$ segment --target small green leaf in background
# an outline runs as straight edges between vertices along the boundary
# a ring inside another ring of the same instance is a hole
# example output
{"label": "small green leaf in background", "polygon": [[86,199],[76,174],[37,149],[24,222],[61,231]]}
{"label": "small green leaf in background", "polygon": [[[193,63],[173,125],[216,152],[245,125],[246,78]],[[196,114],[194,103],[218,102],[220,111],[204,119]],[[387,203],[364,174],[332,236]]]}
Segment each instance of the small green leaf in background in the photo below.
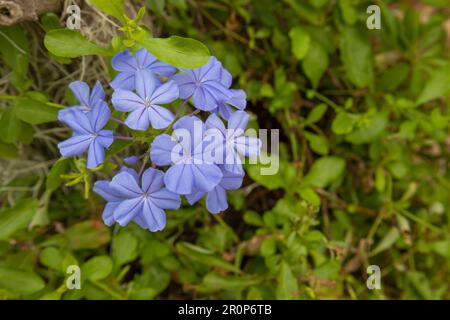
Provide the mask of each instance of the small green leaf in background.
{"label": "small green leaf in background", "polygon": [[313,124],[321,120],[325,114],[327,110],[327,105],[325,104],[320,104],[316,106],[308,113],[308,115],[306,119],[306,124]]}
{"label": "small green leaf in background", "polygon": [[400,233],[396,227],[392,227],[381,240],[373,250],[370,255],[373,256],[379,253],[392,247],[398,239],[400,237]]}
{"label": "small green leaf in background", "polygon": [[72,226],[65,232],[64,237],[67,239],[69,248],[74,250],[85,249],[94,249],[102,246],[110,242],[110,231],[101,221],[93,220],[78,223]]}
{"label": "small green leaf in background", "polygon": [[96,281],[97,280],[101,280],[109,276],[112,271],[113,267],[113,262],[109,256],[95,256],[82,265],[81,270],[81,275],[82,279],[87,279]]}
{"label": "small green leaf in background", "polygon": [[356,144],[360,144],[369,143],[373,141],[383,134],[388,123],[387,114],[386,112],[377,112],[364,121],[362,125],[351,133],[346,136],[346,140],[351,143]]}
{"label": "small green leaf in background", "polygon": [[40,254],[40,260],[43,265],[55,270],[60,271],[62,270],[62,263],[64,258],[63,257],[59,249],[58,249],[54,247],[46,247]]}
{"label": "small green leaf in background", "polygon": [[99,10],[104,12],[118,19],[123,22],[124,20],[123,13],[124,15],[124,0],[88,0],[88,2],[98,8]]}
{"label": "small green leaf in background", "polygon": [[43,289],[45,286],[44,280],[35,273],[28,271],[24,271],[10,268],[0,267],[0,288],[12,292],[25,295],[31,294]]}
{"label": "small green leaf in background", "polygon": [[326,52],[319,43],[315,41],[311,41],[309,50],[302,63],[303,70],[305,74],[311,82],[313,86],[313,88],[317,88],[320,80],[327,69],[329,64],[329,60],[328,56]]}
{"label": "small green leaf in background", "polygon": [[137,257],[138,253],[138,240],[133,234],[129,232],[123,231],[117,235],[114,239],[112,243],[112,256],[116,265],[116,266],[120,266],[126,263],[133,261]]}
{"label": "small green leaf in background", "polygon": [[66,29],[57,29],[48,32],[45,36],[44,43],[46,48],[53,54],[59,57],[74,58],[87,55],[111,55],[110,51],[89,40],[77,31]]}
{"label": "small green leaf in background", "polygon": [[47,176],[46,183],[46,189],[51,192],[55,191],[58,187],[62,184],[63,180],[61,177],[62,174],[66,173],[69,168],[71,163],[72,163],[72,159],[63,157],[57,160],[50,170]]}
{"label": "small green leaf in background", "polygon": [[7,111],[1,114],[0,123],[0,140],[1,140],[7,143],[17,143],[21,133],[22,125],[21,121],[10,108]]}
{"label": "small green leaf in background", "polygon": [[327,157],[323,157],[317,160],[313,165],[310,170],[304,178],[301,185],[304,187],[311,186],[316,187],[323,188],[329,185],[337,180],[344,173],[345,167],[345,160],[341,158],[334,156]]}
{"label": "small green leaf in background", "polygon": [[339,135],[348,134],[352,132],[355,125],[357,121],[357,116],[355,116],[344,111],[340,111],[336,116],[332,123],[332,130],[335,134]]}
{"label": "small green leaf in background", "polygon": [[344,64],[347,75],[350,81],[356,86],[360,88],[368,86],[372,87],[374,82],[373,61],[373,56],[368,37],[361,33],[360,28],[354,27],[347,27],[344,28],[340,43],[341,57]]}
{"label": "small green leaf in background", "polygon": [[17,232],[26,228],[35,214],[38,208],[38,200],[33,198],[29,199],[23,199],[18,201],[13,207],[0,210],[0,240],[7,240]]}
{"label": "small green leaf in background", "polygon": [[315,134],[306,131],[305,130],[304,135],[306,139],[310,144],[311,149],[316,153],[321,155],[325,155],[329,153],[329,144],[327,139],[323,136]]}
{"label": "small green leaf in background", "polygon": [[202,282],[198,289],[199,291],[204,292],[212,292],[222,290],[235,290],[237,291],[242,290],[250,286],[257,285],[262,280],[252,276],[243,275],[239,276],[234,276],[230,275],[224,276],[218,274],[214,272],[210,272],[204,277]]}
{"label": "small green leaf in background", "polygon": [[145,48],[160,60],[176,67],[183,68],[192,69],[200,67],[208,63],[210,56],[209,49],[203,44],[195,39],[179,37],[180,36],[173,36],[168,38],[149,38],[143,41],[142,44]]}
{"label": "small green leaf in background", "polygon": [[299,293],[298,290],[298,280],[295,278],[289,265],[287,262],[283,261],[281,264],[280,271],[277,279],[276,298],[280,300],[290,300],[298,298]]}
{"label": "small green leaf in background", "polygon": [[296,58],[300,60],[304,58],[308,52],[311,40],[309,35],[307,31],[306,31],[302,28],[298,26],[296,26],[290,30],[289,35],[291,39],[291,44],[292,52]]}
{"label": "small green leaf in background", "polygon": [[29,98],[20,98],[16,99],[14,107],[14,112],[16,116],[25,122],[34,125],[55,121],[57,120],[57,116],[58,110],[40,101]]}
{"label": "small green leaf in background", "polygon": [[440,97],[444,97],[450,94],[450,64],[449,64],[442,68],[441,68],[434,73],[431,78],[426,84],[417,100],[417,104],[422,104],[429,101]]}
{"label": "small green leaf in background", "polygon": [[15,144],[5,143],[1,141],[0,142],[0,158],[4,158],[8,159],[15,158],[18,156],[18,150]]}

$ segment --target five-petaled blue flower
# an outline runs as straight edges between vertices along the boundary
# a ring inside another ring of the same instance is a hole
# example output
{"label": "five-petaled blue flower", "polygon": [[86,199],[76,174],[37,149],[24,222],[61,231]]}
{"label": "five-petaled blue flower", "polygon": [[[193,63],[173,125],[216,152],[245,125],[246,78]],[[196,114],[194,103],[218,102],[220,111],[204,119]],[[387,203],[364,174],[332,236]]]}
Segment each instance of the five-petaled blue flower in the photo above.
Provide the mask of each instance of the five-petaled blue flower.
{"label": "five-petaled blue flower", "polygon": [[222,173],[219,167],[212,162],[205,160],[203,154],[205,150],[205,143],[203,136],[205,127],[203,122],[198,118],[194,116],[184,116],[173,125],[175,138],[165,134],[160,135],[155,138],[151,146],[150,153],[151,160],[157,165],[163,166],[172,165],[167,171],[164,177],[164,181],[167,188],[173,192],[184,195],[200,192],[208,192],[218,185],[222,178]]}
{"label": "five-petaled blue flower", "polygon": [[178,85],[180,89],[180,99],[187,99],[192,97],[193,105],[198,109],[205,111],[211,111],[217,109],[222,102],[228,101],[234,97],[226,85],[226,84],[231,83],[231,74],[223,68],[221,63],[214,57],[211,57],[209,61],[206,65],[196,69],[180,69],[183,73],[175,74],[172,78]]}
{"label": "five-petaled blue flower", "polygon": [[109,148],[113,141],[113,132],[110,130],[103,130],[110,117],[110,111],[106,103],[103,102],[94,107],[91,112],[85,113],[77,109],[65,110],[63,109],[59,112],[58,119],[68,125],[73,131],[72,137],[58,144],[58,148],[63,156],[78,156],[88,151],[87,164],[87,168],[95,168],[104,161],[104,149]]}
{"label": "five-petaled blue flower", "polygon": [[179,95],[179,89],[175,82],[170,80],[162,85],[158,78],[151,72],[146,69],[136,75],[136,90],[137,94],[130,90],[118,89],[114,91],[112,98],[112,103],[117,110],[130,113],[126,119],[125,124],[132,129],[137,130],[147,130],[150,123],[154,129],[163,129],[170,125],[174,119],[172,112],[166,108],[161,107],[160,104],[167,104],[177,99]]}
{"label": "five-petaled blue flower", "polygon": [[213,114],[209,116],[205,123],[207,129],[205,137],[205,141],[209,139],[207,138],[212,135],[221,137],[224,140],[215,141],[214,145],[218,152],[223,152],[223,166],[226,171],[236,174],[244,174],[241,157],[253,157],[259,155],[262,145],[261,140],[256,137],[244,135],[249,119],[249,115],[243,111],[235,111],[230,117],[228,121],[228,129],[226,129],[224,124],[217,115]]}
{"label": "five-petaled blue flower", "polygon": [[[211,190],[212,191],[207,192],[206,203],[207,210],[211,213],[216,214],[227,209],[228,205],[226,193],[227,190],[234,190],[238,189],[242,185],[244,174],[231,173],[227,171],[222,169],[223,177],[218,185]],[[203,197],[205,193],[203,192],[197,192],[193,194],[186,195],[188,202],[192,205]]]}
{"label": "five-petaled blue flower", "polygon": [[144,228],[154,232],[162,230],[165,226],[166,220],[164,209],[179,209],[181,202],[180,197],[176,194],[166,189],[163,182],[164,172],[153,168],[149,168],[143,172],[140,185],[139,178],[135,171],[130,169],[122,170],[114,177],[110,183],[103,181],[96,183],[94,190],[108,201],[109,206],[104,211],[103,216],[105,223],[110,224],[116,222],[123,226],[127,225],[130,221],[134,221]]}
{"label": "five-petaled blue flower", "polygon": [[79,103],[78,105],[74,105],[61,110],[63,113],[73,109],[77,109],[85,113],[89,112],[98,104],[104,102],[105,97],[105,93],[100,82],[96,80],[96,83],[91,92],[89,86],[85,82],[79,81],[75,81],[69,84],[70,89]]}
{"label": "five-petaled blue flower", "polygon": [[139,49],[134,56],[133,56],[129,50],[126,50],[113,57],[112,61],[112,65],[114,69],[120,72],[110,84],[113,89],[119,89],[133,90],[135,87],[135,77],[143,70],[147,70],[161,76],[167,77],[171,76],[176,72],[176,68],[158,60],[145,49]]}

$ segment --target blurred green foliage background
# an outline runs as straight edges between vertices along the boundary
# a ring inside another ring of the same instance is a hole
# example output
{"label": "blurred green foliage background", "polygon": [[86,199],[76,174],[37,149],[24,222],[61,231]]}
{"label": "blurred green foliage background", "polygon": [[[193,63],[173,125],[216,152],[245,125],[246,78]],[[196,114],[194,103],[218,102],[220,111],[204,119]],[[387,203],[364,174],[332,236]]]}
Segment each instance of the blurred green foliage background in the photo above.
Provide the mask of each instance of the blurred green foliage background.
{"label": "blurred green foliage background", "polygon": [[[93,173],[85,170],[78,160],[60,158],[55,145],[70,133],[55,121],[58,107],[73,101],[66,84],[80,78],[92,85],[99,78],[105,86],[113,75],[109,55],[89,55],[72,59],[50,54],[42,43],[46,32],[63,26],[68,15],[47,13],[38,21],[0,29],[0,296],[9,299],[307,299],[450,299],[450,60],[450,8],[447,0],[410,1],[316,0],[150,0],[146,1],[125,1],[125,12],[133,18],[142,5],[148,8],[142,22],[157,36],[179,35],[202,40],[233,75],[235,86],[247,91],[254,127],[280,130],[280,170],[276,176],[260,176],[259,165],[249,165],[243,188],[230,194],[231,208],[217,216],[206,212],[204,204],[168,212],[166,230],[154,234],[134,226],[108,228],[101,223],[102,200],[85,188],[94,177],[108,178],[122,163],[123,155],[135,154],[139,146],[115,145],[110,154],[113,164]],[[88,3],[76,1],[81,7],[81,34],[106,49],[119,31],[117,20]],[[81,266],[82,290],[67,290],[67,266],[75,264]],[[366,8],[373,3],[381,8],[381,30],[368,30]],[[381,290],[369,290],[366,285],[368,265],[381,267]]]}

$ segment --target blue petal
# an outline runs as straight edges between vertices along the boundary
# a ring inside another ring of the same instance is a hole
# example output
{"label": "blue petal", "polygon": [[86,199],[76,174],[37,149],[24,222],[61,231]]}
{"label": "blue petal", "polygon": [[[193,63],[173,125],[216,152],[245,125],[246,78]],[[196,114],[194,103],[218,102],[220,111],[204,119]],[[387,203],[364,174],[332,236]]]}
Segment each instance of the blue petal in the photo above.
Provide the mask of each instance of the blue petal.
{"label": "blue petal", "polygon": [[112,98],[112,104],[118,111],[127,112],[133,111],[141,108],[145,106],[145,101],[140,97],[131,91],[120,89],[114,91]]}
{"label": "blue petal", "polygon": [[74,131],[79,134],[90,134],[95,133],[88,118],[85,113],[84,113],[78,109],[74,108],[69,109],[63,109],[59,111],[58,116],[58,120],[66,124]]}
{"label": "blue petal", "polygon": [[87,150],[93,139],[91,135],[76,135],[66,140],[59,143],[58,142],[58,147],[60,152],[62,155],[67,157],[72,156],[77,156],[82,154]]}
{"label": "blue petal", "polygon": [[150,122],[149,113],[149,109],[146,107],[142,107],[140,108],[135,110],[131,112],[128,116],[125,121],[125,124],[129,127],[134,130],[139,130],[143,131],[147,130]]}
{"label": "blue petal", "polygon": [[176,144],[177,144],[175,140],[170,136],[166,134],[162,134],[157,136],[153,141],[151,145],[150,152],[150,157],[152,161],[157,165],[161,166],[170,165],[172,162],[172,153]]}
{"label": "blue petal", "polygon": [[257,156],[259,155],[261,150],[262,144],[261,140],[256,137],[250,136],[241,136],[235,138],[235,147],[238,153],[244,156],[251,157]]}
{"label": "blue petal", "polygon": [[124,51],[119,53],[113,57],[111,63],[113,68],[118,71],[125,72],[134,72],[138,68],[136,60],[132,55],[128,49]]}
{"label": "blue petal", "polygon": [[[198,191],[202,191],[207,192],[211,190],[221,182],[222,176],[222,172],[219,167],[213,164],[192,164],[190,165],[193,177],[195,190]],[[187,194],[192,193],[191,191]]]}
{"label": "blue petal", "polygon": [[110,184],[110,187],[117,192],[127,198],[133,198],[141,196],[143,193],[141,189],[138,184],[138,183],[133,175],[126,171],[121,171],[115,176],[113,178]]}
{"label": "blue petal", "polygon": [[196,108],[205,111],[210,111],[216,108],[217,106],[217,101],[214,95],[213,95],[207,90],[202,86],[203,87],[197,87],[194,92],[193,97],[193,103]]}
{"label": "blue petal", "polygon": [[121,167],[121,170],[120,168],[119,173],[122,172],[126,172],[130,174],[133,178],[135,180],[136,184],[139,184],[139,178],[138,174],[135,169],[130,168],[123,166],[125,167]]}
{"label": "blue petal", "polygon": [[89,96],[90,89],[88,85],[84,82],[80,81],[75,81],[71,83],[70,83],[68,87],[70,88],[74,95],[81,105],[89,107],[90,106],[89,101],[90,101]]}
{"label": "blue petal", "polygon": [[97,134],[96,140],[100,143],[99,144],[105,148],[109,148],[110,147],[114,140],[113,135],[113,131],[111,130],[100,130]]}
{"label": "blue petal", "polygon": [[91,124],[92,129],[93,128],[94,132],[98,132],[99,131],[106,125],[109,120],[110,116],[110,110],[106,102],[102,101],[103,102],[98,103],[87,116]]}
{"label": "blue petal", "polygon": [[97,139],[94,139],[89,146],[88,152],[87,163],[86,167],[89,169],[92,169],[97,167],[104,162],[104,157],[105,151],[104,153],[104,148],[99,142]]}
{"label": "blue petal", "polygon": [[179,98],[183,99],[187,99],[193,95],[195,89],[195,85],[193,79],[189,76],[185,74],[177,74],[172,77],[172,80],[176,82],[179,88]]}
{"label": "blue petal", "polygon": [[174,116],[171,111],[167,109],[157,105],[153,105],[147,109],[148,111],[148,116],[153,128],[156,129],[163,129],[169,126],[173,121],[174,120]]}
{"label": "blue petal", "polygon": [[142,215],[145,220],[146,221],[150,231],[154,232],[162,230],[165,227],[166,223],[166,217],[164,211],[160,208],[159,208],[150,201],[144,201],[143,210]]}
{"label": "blue petal", "polygon": [[99,100],[104,100],[105,98],[105,93],[101,84],[98,80],[97,80],[95,85],[90,95],[90,100],[89,98],[90,106],[94,106]]}
{"label": "blue petal", "polygon": [[165,188],[164,188],[157,191],[151,193],[149,198],[156,206],[162,209],[174,209],[174,210],[179,208],[181,204],[181,200],[179,195],[174,193],[170,191]]}
{"label": "blue petal", "polygon": [[226,103],[231,105],[240,110],[241,110],[245,109],[246,105],[246,94],[244,90],[229,89],[232,95],[232,97],[226,101]]}
{"label": "blue petal", "polygon": [[125,226],[138,215],[142,214],[144,200],[142,196],[122,201],[119,206],[115,209],[114,214],[114,218],[121,226]]}
{"label": "blue petal", "polygon": [[122,195],[110,187],[110,181],[104,180],[100,180],[95,182],[93,189],[93,191],[102,197],[105,201],[110,202],[115,202],[123,200],[124,198]]}
{"label": "blue petal", "polygon": [[119,206],[120,202],[110,202],[105,205],[102,215],[103,222],[108,226],[112,226],[115,223],[114,214],[115,209]]}
{"label": "blue petal", "polygon": [[169,81],[163,84],[157,88],[152,93],[150,100],[151,100],[151,104],[166,104],[171,102],[179,98],[179,89],[177,85],[174,81],[170,80]]}
{"label": "blue petal", "polygon": [[158,170],[153,168],[149,168],[143,172],[142,179],[142,190],[147,193],[150,194],[154,192],[163,188],[163,184],[164,184],[163,180],[164,174],[161,170]]}
{"label": "blue petal", "polygon": [[122,72],[117,75],[110,83],[110,85],[113,89],[117,90],[118,89],[129,90],[133,90],[135,85],[135,71],[131,71],[133,72]]}
{"label": "blue petal", "polygon": [[226,134],[226,130],[225,126],[223,122],[217,115],[213,114],[207,118],[207,119],[205,123],[207,129],[213,129],[211,128],[219,129],[225,136]]}
{"label": "blue petal", "polygon": [[228,129],[230,129],[238,131],[242,134],[245,130],[249,121],[249,116],[246,112],[242,111],[237,111],[233,113],[229,119],[228,125]]}
{"label": "blue petal", "polygon": [[235,190],[240,188],[242,184],[244,176],[244,173],[238,173],[238,174],[230,172],[223,170],[223,176],[221,182],[218,184],[226,190]]}
{"label": "blue petal", "polygon": [[226,193],[225,189],[220,186],[218,186],[214,188],[214,189],[207,193],[206,204],[208,211],[214,214],[216,214],[227,209],[228,207]]}
{"label": "blue petal", "polygon": [[182,194],[185,195],[190,194],[194,192],[194,176],[192,170],[192,165],[188,164],[181,163],[175,165],[168,169],[168,170],[164,176],[164,182],[168,190],[178,194]]}
{"label": "blue petal", "polygon": [[196,203],[198,201],[204,196],[205,192],[199,191],[192,194],[190,194],[185,196],[189,204],[192,205]]}
{"label": "blue petal", "polygon": [[155,74],[149,70],[140,70],[140,71],[136,73],[135,81],[135,85],[136,91],[141,98],[145,100],[150,98],[155,91],[157,87],[159,84],[159,80]]}

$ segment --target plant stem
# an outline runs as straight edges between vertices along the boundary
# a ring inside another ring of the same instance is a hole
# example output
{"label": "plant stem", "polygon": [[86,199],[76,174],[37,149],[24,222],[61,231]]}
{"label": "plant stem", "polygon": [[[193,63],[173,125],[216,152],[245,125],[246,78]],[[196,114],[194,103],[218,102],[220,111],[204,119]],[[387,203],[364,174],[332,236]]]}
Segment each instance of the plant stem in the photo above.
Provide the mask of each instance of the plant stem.
{"label": "plant stem", "polygon": [[125,125],[125,124],[126,123],[121,120],[112,116],[110,116],[110,118],[111,120],[120,124]]}
{"label": "plant stem", "polygon": [[124,140],[128,140],[130,141],[134,140],[134,137],[118,136],[114,136],[114,139]]}

